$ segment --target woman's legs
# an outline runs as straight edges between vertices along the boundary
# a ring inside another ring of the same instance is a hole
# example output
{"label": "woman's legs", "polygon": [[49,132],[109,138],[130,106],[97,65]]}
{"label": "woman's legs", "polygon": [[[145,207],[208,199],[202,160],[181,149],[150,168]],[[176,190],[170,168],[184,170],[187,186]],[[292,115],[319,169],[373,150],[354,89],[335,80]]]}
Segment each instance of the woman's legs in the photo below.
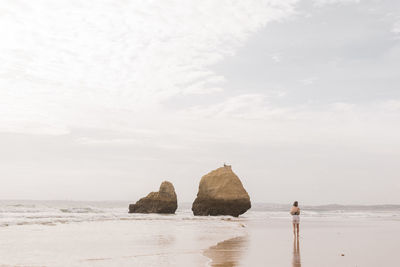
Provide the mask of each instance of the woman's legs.
{"label": "woman's legs", "polygon": [[295,237],[296,235],[296,225],[297,224],[293,223],[293,233]]}
{"label": "woman's legs", "polygon": [[299,223],[297,223],[297,237],[299,237]]}

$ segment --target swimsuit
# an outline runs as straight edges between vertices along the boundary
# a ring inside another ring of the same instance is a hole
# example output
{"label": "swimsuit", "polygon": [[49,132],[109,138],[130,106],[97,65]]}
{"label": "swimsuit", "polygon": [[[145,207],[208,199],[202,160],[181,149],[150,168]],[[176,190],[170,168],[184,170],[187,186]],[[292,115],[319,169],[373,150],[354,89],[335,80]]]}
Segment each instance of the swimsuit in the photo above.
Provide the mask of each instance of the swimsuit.
{"label": "swimsuit", "polygon": [[300,220],[300,216],[298,215],[292,215],[292,222],[295,224],[299,224]]}

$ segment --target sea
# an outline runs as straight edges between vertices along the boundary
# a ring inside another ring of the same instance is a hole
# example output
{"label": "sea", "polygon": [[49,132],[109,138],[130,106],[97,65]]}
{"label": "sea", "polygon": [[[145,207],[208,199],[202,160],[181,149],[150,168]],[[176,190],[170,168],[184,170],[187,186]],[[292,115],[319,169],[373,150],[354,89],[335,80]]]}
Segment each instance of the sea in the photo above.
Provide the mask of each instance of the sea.
{"label": "sea", "polygon": [[[128,208],[129,202],[119,201],[90,202],[88,201],[49,201],[15,200],[0,200],[0,227],[37,224],[44,225],[53,225],[71,223],[101,221],[130,220],[174,220],[178,221],[187,220],[213,220],[213,217],[199,217],[193,216],[190,203],[184,203],[180,204],[175,216],[154,214],[128,214]],[[305,219],[310,218],[376,218],[392,220],[400,220],[400,205],[344,205],[332,204],[330,205],[308,206],[301,206],[301,217]],[[239,217],[245,220],[250,219],[281,218],[287,218],[290,205],[283,204],[255,203],[249,211]],[[216,220],[230,219],[230,216],[218,216]]]}

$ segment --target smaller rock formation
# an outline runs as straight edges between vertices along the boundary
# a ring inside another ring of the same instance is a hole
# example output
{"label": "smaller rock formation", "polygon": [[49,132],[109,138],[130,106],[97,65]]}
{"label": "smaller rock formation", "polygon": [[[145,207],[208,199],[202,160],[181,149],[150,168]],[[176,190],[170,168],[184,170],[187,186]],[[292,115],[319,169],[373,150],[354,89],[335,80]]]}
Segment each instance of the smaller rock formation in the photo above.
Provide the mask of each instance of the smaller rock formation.
{"label": "smaller rock formation", "polygon": [[224,164],[224,166],[213,171],[202,177],[199,186],[197,197],[193,203],[192,208],[194,215],[229,215],[237,217],[241,214],[245,213],[251,206],[250,198],[237,175],[232,170],[231,166]]}
{"label": "smaller rock formation", "polygon": [[167,181],[163,181],[158,192],[153,192],[149,193],[146,197],[142,198],[134,204],[129,204],[129,213],[155,213],[170,214],[174,214],[177,208],[177,198],[173,184]]}

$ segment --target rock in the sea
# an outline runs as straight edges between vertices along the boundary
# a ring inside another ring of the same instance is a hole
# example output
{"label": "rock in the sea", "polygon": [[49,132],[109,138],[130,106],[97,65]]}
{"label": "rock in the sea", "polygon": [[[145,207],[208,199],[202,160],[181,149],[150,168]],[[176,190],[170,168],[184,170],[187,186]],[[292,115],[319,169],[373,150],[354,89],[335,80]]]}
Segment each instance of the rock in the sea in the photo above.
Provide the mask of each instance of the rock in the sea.
{"label": "rock in the sea", "polygon": [[237,175],[232,170],[231,166],[226,165],[213,171],[202,177],[199,186],[197,197],[193,203],[192,208],[194,215],[201,215],[205,216],[210,215],[229,215],[237,217],[251,208],[250,198]]}
{"label": "rock in the sea", "polygon": [[177,198],[173,184],[165,180],[161,185],[158,192],[153,192],[149,193],[146,197],[142,198],[134,204],[129,204],[129,213],[157,213],[172,214],[176,212],[177,206]]}

